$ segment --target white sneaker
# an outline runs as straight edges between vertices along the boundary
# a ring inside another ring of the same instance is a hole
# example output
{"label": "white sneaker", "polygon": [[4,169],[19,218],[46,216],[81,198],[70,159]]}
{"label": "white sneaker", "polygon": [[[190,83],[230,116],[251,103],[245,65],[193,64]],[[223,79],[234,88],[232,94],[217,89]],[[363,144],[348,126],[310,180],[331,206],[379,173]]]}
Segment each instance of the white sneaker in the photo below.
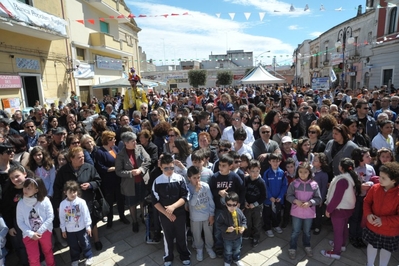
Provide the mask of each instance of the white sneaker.
{"label": "white sneaker", "polygon": [[243,262],[239,260],[235,262],[234,263],[238,266],[245,266]]}
{"label": "white sneaker", "polygon": [[89,258],[87,258],[85,264],[87,266],[89,266],[93,264],[93,257]]}
{"label": "white sneaker", "polygon": [[274,236],[273,232],[271,231],[273,230],[267,230],[266,233],[269,238],[273,238]]}
{"label": "white sneaker", "polygon": [[[333,247],[334,247],[334,241],[333,240],[329,240],[329,245]],[[341,247],[341,252],[342,252],[346,251],[346,247],[344,246]]]}
{"label": "white sneaker", "polygon": [[196,257],[197,261],[203,261],[203,250],[201,249],[197,249],[197,253]]}
{"label": "white sneaker", "polygon": [[230,266],[230,264],[225,262],[224,261],[224,266]]}
{"label": "white sneaker", "polygon": [[164,262],[164,266],[171,266],[172,264],[172,262],[170,261],[166,261],[168,262]]}
{"label": "white sneaker", "polygon": [[182,261],[183,266],[184,265],[189,265],[187,266],[191,265],[191,261],[189,260],[186,260]]}
{"label": "white sneaker", "polygon": [[215,252],[211,249],[209,250],[207,250],[207,252],[209,256],[211,259],[215,259],[217,257]]}
{"label": "white sneaker", "polygon": [[71,264],[71,266],[78,266],[79,265],[79,261],[73,261]]}
{"label": "white sneaker", "polygon": [[275,227],[273,228],[275,232],[279,234],[283,233],[283,230],[279,227]]}

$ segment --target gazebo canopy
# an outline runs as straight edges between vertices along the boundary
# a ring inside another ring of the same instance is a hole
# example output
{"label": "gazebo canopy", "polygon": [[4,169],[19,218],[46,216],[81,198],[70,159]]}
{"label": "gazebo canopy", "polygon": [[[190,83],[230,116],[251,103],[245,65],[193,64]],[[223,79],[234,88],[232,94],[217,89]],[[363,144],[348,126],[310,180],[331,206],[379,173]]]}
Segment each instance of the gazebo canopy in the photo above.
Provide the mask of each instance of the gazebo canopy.
{"label": "gazebo canopy", "polygon": [[265,84],[282,83],[286,81],[284,80],[276,77],[271,74],[260,65],[259,66],[255,68],[246,75],[241,81],[244,84]]}

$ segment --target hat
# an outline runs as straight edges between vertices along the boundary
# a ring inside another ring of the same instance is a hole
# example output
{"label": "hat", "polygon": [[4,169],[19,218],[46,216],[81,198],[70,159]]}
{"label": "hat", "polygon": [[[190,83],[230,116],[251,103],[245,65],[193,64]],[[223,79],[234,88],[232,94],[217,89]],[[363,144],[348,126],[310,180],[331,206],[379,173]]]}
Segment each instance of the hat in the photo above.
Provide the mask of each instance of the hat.
{"label": "hat", "polygon": [[109,119],[116,119],[116,116],[112,114],[112,115],[109,116]]}
{"label": "hat", "polygon": [[9,144],[11,143],[4,142],[2,143],[0,143],[0,153],[2,153],[10,149],[13,149],[14,148],[13,145]]}
{"label": "hat", "polygon": [[58,127],[52,130],[53,135],[61,134],[65,134],[66,133],[66,129],[62,127]]}
{"label": "hat", "polygon": [[284,136],[281,141],[282,143],[286,143],[291,142],[292,143],[293,142],[291,137],[289,136]]}
{"label": "hat", "polygon": [[3,118],[5,117],[1,118],[0,119],[0,123],[5,125],[9,125],[11,121],[7,118]]}

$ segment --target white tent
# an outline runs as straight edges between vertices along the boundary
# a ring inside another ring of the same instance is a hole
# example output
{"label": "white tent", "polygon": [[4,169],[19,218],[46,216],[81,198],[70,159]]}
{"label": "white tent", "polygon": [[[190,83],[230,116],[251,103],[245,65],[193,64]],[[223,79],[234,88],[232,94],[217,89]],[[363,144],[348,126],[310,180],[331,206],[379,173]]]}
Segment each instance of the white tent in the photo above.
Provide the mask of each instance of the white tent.
{"label": "white tent", "polygon": [[285,81],[286,80],[275,77],[271,74],[260,65],[259,66],[255,68],[246,75],[241,81],[244,84],[265,84],[284,83]]}
{"label": "white tent", "polygon": [[[93,89],[114,88],[120,88],[127,87],[131,87],[131,85],[128,79],[126,78],[120,78],[118,79],[106,82],[92,86]],[[141,79],[143,80],[140,81],[144,84],[142,86],[139,82],[137,85],[139,87],[144,87],[144,89],[148,89],[148,87],[157,87],[158,85],[158,83],[154,81]]]}

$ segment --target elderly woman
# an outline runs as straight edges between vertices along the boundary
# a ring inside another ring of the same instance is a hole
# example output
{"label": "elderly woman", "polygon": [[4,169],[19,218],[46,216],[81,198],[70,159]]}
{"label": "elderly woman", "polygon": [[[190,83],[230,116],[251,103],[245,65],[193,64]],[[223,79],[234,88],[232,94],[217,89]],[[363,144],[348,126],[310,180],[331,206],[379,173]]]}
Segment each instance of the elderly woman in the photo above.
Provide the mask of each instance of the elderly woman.
{"label": "elderly woman", "polygon": [[338,124],[337,121],[333,115],[327,115],[320,117],[317,123],[321,129],[323,129],[321,136],[318,138],[326,144],[328,141],[332,139],[332,131],[334,127]]}
{"label": "elderly woman", "polygon": [[[84,153],[87,152],[90,156],[93,162],[94,162],[94,155],[98,148],[95,143],[94,139],[89,134],[85,134],[81,137],[80,142],[80,144],[83,149],[84,149]],[[94,166],[94,163],[93,164]]]}
{"label": "elderly woman", "polygon": [[323,152],[324,152],[326,146],[319,138],[321,134],[321,130],[319,126],[317,125],[311,125],[308,129],[308,134],[310,145],[310,152],[314,153]]}
{"label": "elderly woman", "polygon": [[213,164],[218,158],[217,152],[217,148],[216,147],[211,145],[211,137],[209,133],[207,132],[200,132],[198,135],[199,142],[199,146],[197,150],[202,149],[204,150],[209,148],[211,153],[210,155],[209,162],[211,162]]}
{"label": "elderly woman", "polygon": [[92,215],[93,203],[95,197],[96,191],[101,185],[101,178],[93,165],[84,162],[84,150],[80,147],[74,147],[68,150],[68,163],[61,167],[57,172],[53,188],[54,192],[53,201],[55,206],[59,206],[65,195],[63,190],[66,182],[71,180],[75,181],[79,184],[82,191],[81,197],[85,200],[91,215],[92,223],[92,233],[96,250],[102,250],[102,244],[99,237],[97,226],[98,219]]}
{"label": "elderly woman", "polygon": [[151,142],[152,137],[149,131],[147,130],[143,130],[138,134],[138,138],[140,142],[140,143],[149,155],[151,159],[151,165],[149,170],[151,171],[154,167],[156,167],[158,159],[158,148],[155,144]]}
{"label": "elderly woman", "polygon": [[177,123],[177,127],[179,130],[183,138],[185,138],[189,144],[193,149],[196,149],[198,146],[198,140],[197,133],[192,131],[191,130],[191,123],[188,117],[183,116]]}
{"label": "elderly woman", "polygon": [[139,225],[137,217],[137,206],[141,204],[141,210],[143,210],[143,202],[146,194],[145,183],[147,183],[149,179],[149,168],[151,164],[151,160],[149,155],[141,145],[137,144],[137,136],[132,132],[126,132],[121,135],[121,140],[125,146],[116,156],[115,167],[116,173],[121,179],[121,192],[125,197],[125,202],[129,207],[130,213],[132,220],[132,229],[135,233],[139,231]]}
{"label": "elderly woman", "polygon": [[[74,147],[79,147],[81,144],[80,139],[78,135],[69,135],[66,140],[67,149],[70,149]],[[94,162],[90,154],[87,150],[83,150],[84,154],[84,159],[85,163],[90,163],[88,164],[94,165]]]}
{"label": "elderly woman", "polygon": [[339,167],[340,160],[343,158],[351,158],[351,154],[354,149],[358,147],[356,144],[349,139],[349,131],[346,125],[339,124],[341,125],[334,126],[332,134],[332,139],[328,142],[325,149],[325,153],[327,157],[328,163],[332,165],[332,169],[334,176],[340,174]]}
{"label": "elderly woman", "polygon": [[[117,204],[118,213],[121,221],[125,224],[129,224],[130,223],[124,214],[124,203],[125,199],[121,192],[121,178],[116,174],[115,169],[115,163],[116,157],[119,151],[115,144],[116,139],[115,138],[116,134],[111,131],[104,131],[102,134],[102,147],[98,148],[94,154],[95,160],[95,166],[102,180],[102,189],[105,198],[109,205],[113,207],[114,200],[116,200]],[[111,207],[109,213],[107,217],[107,229],[112,228],[113,222],[113,208]]]}
{"label": "elderly woman", "polygon": [[175,146],[174,141],[177,137],[181,137],[180,131],[175,127],[171,127],[168,131],[168,136],[167,134],[168,140],[163,146],[163,152],[166,153],[172,153],[173,147]]}

